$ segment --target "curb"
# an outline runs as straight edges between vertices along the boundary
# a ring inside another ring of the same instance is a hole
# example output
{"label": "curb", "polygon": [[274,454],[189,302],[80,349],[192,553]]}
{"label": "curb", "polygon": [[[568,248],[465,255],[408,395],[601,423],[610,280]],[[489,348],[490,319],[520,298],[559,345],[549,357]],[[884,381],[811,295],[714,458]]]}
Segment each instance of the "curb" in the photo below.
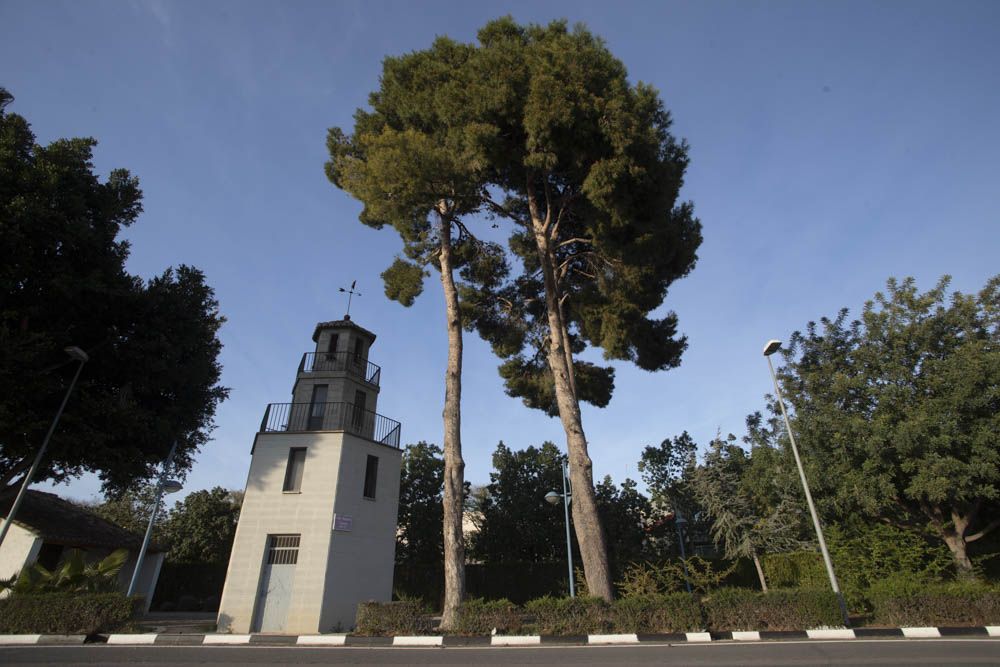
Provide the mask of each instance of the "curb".
{"label": "curb", "polygon": [[679,643],[701,644],[721,641],[746,642],[793,640],[833,640],[897,638],[902,639],[928,639],[960,637],[1000,638],[1000,626],[957,627],[847,628],[828,628],[799,631],[760,631],[698,632],[662,634],[597,634],[574,636],[510,635],[476,636],[427,635],[423,636],[368,637],[345,634],[301,635],[241,634],[118,634],[87,636],[82,635],[0,634],[0,646],[53,645],[81,645],[85,642],[127,646],[155,645],[190,646],[207,645],[230,646],[346,647],[520,647],[547,644],[607,646],[621,645]]}

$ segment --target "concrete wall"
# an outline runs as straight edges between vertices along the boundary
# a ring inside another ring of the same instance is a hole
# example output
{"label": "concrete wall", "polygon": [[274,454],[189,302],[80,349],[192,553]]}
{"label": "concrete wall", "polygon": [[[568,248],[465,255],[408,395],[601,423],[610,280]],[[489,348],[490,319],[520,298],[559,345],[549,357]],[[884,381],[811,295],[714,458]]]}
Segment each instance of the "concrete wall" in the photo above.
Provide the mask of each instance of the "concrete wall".
{"label": "concrete wall", "polygon": [[[286,628],[287,633],[314,633],[319,631],[318,610],[321,604],[333,517],[332,496],[337,485],[343,433],[276,433],[257,435],[243,504],[220,606],[219,630],[240,633],[251,632],[268,535],[279,534],[300,534],[301,538]],[[282,491],[290,447],[305,447],[307,451],[300,493],[287,493]]]}
{"label": "concrete wall", "polygon": [[[358,603],[371,600],[391,601],[401,461],[401,451],[347,434],[343,448],[335,505],[337,515],[352,517],[352,531],[334,531],[330,549],[330,557],[325,586],[323,611],[320,621],[321,632],[345,631],[354,627]],[[375,500],[365,498],[362,493],[368,454],[379,458]]]}
{"label": "concrete wall", "polygon": [[[135,591],[135,594],[144,597],[144,612],[148,612],[162,565],[165,557],[165,553],[157,552],[152,553],[147,552],[145,556]],[[128,559],[119,573],[118,580],[118,589],[126,593],[135,569],[138,551],[130,551]],[[111,551],[102,551],[97,561],[108,555]]]}
{"label": "concrete wall", "polygon": [[26,563],[34,563],[43,542],[35,533],[17,524],[15,514],[15,520],[12,524],[0,548],[0,578],[6,579],[17,575]]}
{"label": "concrete wall", "polygon": [[[304,634],[352,628],[357,602],[370,599],[390,600],[391,595],[401,451],[344,433],[319,432],[258,434],[218,618],[220,632],[246,633],[252,631],[268,536],[275,534],[301,534],[301,538],[285,632]],[[307,451],[300,493],[282,492],[289,448],[305,447]],[[380,457],[376,500],[362,498],[367,454]],[[333,531],[335,507],[337,514],[353,518],[351,532]]]}

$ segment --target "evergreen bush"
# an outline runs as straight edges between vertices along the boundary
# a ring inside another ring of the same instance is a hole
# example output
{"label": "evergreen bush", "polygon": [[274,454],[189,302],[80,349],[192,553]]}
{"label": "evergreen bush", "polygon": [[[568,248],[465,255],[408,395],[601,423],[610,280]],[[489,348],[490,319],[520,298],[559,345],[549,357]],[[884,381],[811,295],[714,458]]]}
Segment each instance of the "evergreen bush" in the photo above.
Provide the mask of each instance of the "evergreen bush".
{"label": "evergreen bush", "polygon": [[417,601],[397,601],[393,602],[366,602],[358,605],[355,634],[370,636],[407,636],[429,634],[433,631],[434,625],[423,604]]}
{"label": "evergreen bush", "polygon": [[525,606],[525,610],[533,619],[533,629],[535,634],[552,635],[580,635],[606,633],[612,629],[611,605],[602,599],[595,597],[556,598],[547,596],[528,602]]}
{"label": "evergreen bush", "polygon": [[129,598],[120,593],[72,593],[22,594],[16,593],[0,600],[0,634],[94,634],[100,632],[113,632],[127,626],[132,618],[141,598]]}
{"label": "evergreen bush", "polygon": [[489,601],[481,599],[472,599],[464,602],[459,609],[458,619],[455,629],[456,634],[473,635],[482,635],[497,634],[520,634],[523,623],[523,611],[507,599]]}
{"label": "evergreen bush", "polygon": [[611,610],[612,631],[616,633],[678,633],[696,631],[703,629],[703,623],[700,605],[692,596],[685,593],[673,593],[658,595],[627,597],[616,600],[612,605]]}
{"label": "evergreen bush", "polygon": [[872,609],[872,623],[890,626],[939,626],[1000,625],[1000,587],[975,583],[957,582],[932,584],[897,577],[874,584],[867,593]]}
{"label": "evergreen bush", "polygon": [[766,593],[749,589],[721,588],[704,597],[702,603],[708,627],[713,631],[796,630],[842,626],[842,618],[837,598],[832,592],[816,590],[773,590]]}

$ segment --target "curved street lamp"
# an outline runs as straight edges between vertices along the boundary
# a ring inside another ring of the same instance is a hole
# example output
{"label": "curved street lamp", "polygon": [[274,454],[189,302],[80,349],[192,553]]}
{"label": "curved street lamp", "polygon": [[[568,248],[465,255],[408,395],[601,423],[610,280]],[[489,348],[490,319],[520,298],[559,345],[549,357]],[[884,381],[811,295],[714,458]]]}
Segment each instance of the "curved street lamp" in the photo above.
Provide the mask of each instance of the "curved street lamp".
{"label": "curved street lamp", "polygon": [[161,474],[155,491],[151,513],[146,532],[136,560],[136,564],[126,595],[133,596],[137,585],[144,559],[150,542],[153,528],[158,511],[160,499],[164,493],[168,494],[178,492],[183,488],[179,481],[166,479],[177,445],[175,441],[167,457],[164,461]]}
{"label": "curved street lamp", "polygon": [[555,491],[549,491],[543,498],[552,505],[557,505],[562,500],[564,507],[567,551],[569,583],[569,587],[570,597],[575,597],[574,573],[572,555],[569,516],[569,505],[572,495],[568,488],[567,481],[567,466],[564,460],[561,467],[563,488],[563,493],[560,494]]}
{"label": "curved street lamp", "polygon": [[837,596],[843,619],[846,626],[851,626],[845,600],[838,583],[827,547],[818,515],[810,491],[793,434],[783,398],[770,357],[781,348],[781,341],[773,339],[767,342],[764,348],[763,353],[767,360],[778,401],[782,414],[802,485],[830,582],[833,591]]}

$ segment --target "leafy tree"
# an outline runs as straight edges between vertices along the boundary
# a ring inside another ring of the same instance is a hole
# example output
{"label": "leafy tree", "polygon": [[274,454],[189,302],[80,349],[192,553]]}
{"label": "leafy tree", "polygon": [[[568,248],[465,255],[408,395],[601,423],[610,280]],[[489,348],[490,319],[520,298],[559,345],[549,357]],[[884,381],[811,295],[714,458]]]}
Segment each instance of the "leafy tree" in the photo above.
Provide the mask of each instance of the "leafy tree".
{"label": "leafy tree", "polygon": [[[136,535],[143,535],[147,528],[156,492],[156,484],[136,484],[127,489],[106,496],[101,503],[83,503],[84,507],[98,516]],[[160,497],[158,504],[157,515],[160,519],[154,524],[153,542],[164,543],[163,520],[166,515],[164,498]]]}
{"label": "leafy tree", "polygon": [[[753,477],[747,473],[753,463],[752,457],[735,442],[735,437],[731,434],[725,439],[717,436],[712,442],[702,464],[692,471],[690,482],[694,496],[710,521],[712,535],[716,543],[723,546],[725,557],[731,559],[743,557],[752,559],[764,593],[768,588],[759,555],[768,552],[791,550],[803,546],[798,538],[801,521],[801,499],[788,492],[789,487],[776,488],[771,484],[766,495],[754,493]],[[763,445],[753,451],[753,455],[768,456]]]}
{"label": "leafy tree", "polygon": [[930,292],[918,293],[914,279],[888,280],[887,290],[865,304],[860,321],[848,322],[846,308],[833,319],[824,318],[792,336],[779,376],[783,390],[794,409],[793,427],[802,446],[818,498],[829,498],[828,510],[843,516],[857,512],[902,526],[928,527],[949,547],[961,576],[974,574],[967,547],[1000,526],[1000,352],[1000,276],[992,278],[978,295],[947,294],[949,279],[945,276]]}
{"label": "leafy tree", "polygon": [[[477,155],[487,164],[489,188],[483,192],[488,212],[515,224],[509,244],[523,272],[511,282],[472,289],[465,299],[476,317],[467,319],[506,361],[500,368],[509,394],[522,397],[526,405],[560,415],[566,434],[574,492],[573,514],[590,592],[609,600],[613,595],[604,530],[599,519],[592,469],[579,406],[580,400],[606,406],[613,388],[613,371],[574,359],[588,344],[602,348],[606,359],[628,360],[649,371],[677,367],[687,341],[677,334],[676,314],[655,318],[649,314],[663,303],[669,285],[692,270],[702,235],[691,205],[677,203],[687,163],[687,146],[670,135],[670,117],[652,86],[629,83],[624,67],[598,38],[582,27],[569,30],[565,22],[520,27],[510,17],[493,21],[480,30],[477,57],[473,60],[475,97]],[[507,198],[496,202],[493,192]]]}
{"label": "leafy tree", "polygon": [[538,447],[531,446],[515,452],[500,441],[492,457],[494,471],[490,475],[490,481],[477,503],[479,530],[472,540],[472,550],[474,557],[488,563],[501,562],[557,562],[565,559],[565,529],[562,508],[555,508],[544,500],[544,494],[551,490],[562,491],[562,455],[553,443],[547,442]]}
{"label": "leafy tree", "polygon": [[442,628],[453,627],[464,592],[464,542],[462,532],[464,469],[461,447],[462,320],[455,271],[460,269],[466,278],[474,274],[489,284],[506,270],[501,251],[474,238],[465,223],[481,207],[483,183],[482,160],[475,155],[477,130],[469,113],[475,106],[474,90],[468,84],[467,66],[475,49],[441,36],[426,50],[384,59],[380,89],[369,96],[370,110],[357,110],[351,136],[339,128],[329,129],[327,142],[330,158],[325,169],[330,180],[363,203],[360,222],[378,229],[390,224],[403,238],[405,259],[399,257],[382,275],[387,296],[408,307],[421,292],[427,266],[439,271],[445,301],[448,359],[445,377],[443,531],[444,535],[445,591]]}
{"label": "leafy tree", "polygon": [[122,490],[153,475],[175,439],[179,441],[176,463],[181,471],[189,469],[193,456],[208,440],[216,407],[228,394],[220,384],[218,328],[223,324],[213,292],[198,269],[182,265],[145,282],[124,270],[130,246],[117,235],[136,221],[142,209],[138,180],[122,169],[113,170],[103,183],[92,167],[93,139],[60,139],[44,147],[37,144],[26,119],[5,109],[12,97],[0,88],[0,257],[0,387],[0,494],[21,483],[76,369],[61,350],[68,345],[80,346],[91,356],[35,480],[62,481],[88,471],[98,473],[108,491]]}
{"label": "leafy tree", "polygon": [[400,488],[398,524],[396,543],[396,564],[435,566],[442,561],[443,547],[443,518],[442,495],[444,480],[444,466],[441,447],[421,441],[408,446],[403,455]]}
{"label": "leafy tree", "polygon": [[613,571],[620,571],[629,563],[658,558],[659,554],[657,548],[658,537],[662,538],[663,526],[654,524],[654,511],[649,499],[638,491],[636,482],[628,478],[617,488],[609,475],[605,477],[596,487],[596,496],[602,525],[606,528],[609,547],[609,559]]}
{"label": "leafy tree", "polygon": [[178,563],[228,563],[231,552],[242,503],[242,492],[228,490],[221,487],[215,487],[209,490],[201,490],[193,492],[175,504],[162,524],[163,539],[169,547],[168,561]]}

